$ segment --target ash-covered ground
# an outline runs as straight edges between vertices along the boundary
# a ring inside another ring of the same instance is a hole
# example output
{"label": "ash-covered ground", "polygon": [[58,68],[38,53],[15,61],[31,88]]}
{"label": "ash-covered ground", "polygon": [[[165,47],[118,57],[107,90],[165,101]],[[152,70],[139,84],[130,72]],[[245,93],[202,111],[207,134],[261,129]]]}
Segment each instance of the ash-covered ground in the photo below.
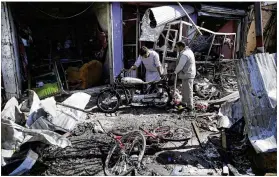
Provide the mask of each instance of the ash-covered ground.
{"label": "ash-covered ground", "polygon": [[[218,116],[210,116],[190,117],[185,113],[170,113],[165,110],[161,110],[149,107],[139,106],[137,107],[122,107],[116,114],[108,115],[97,112],[93,115],[91,115],[83,122],[79,123],[73,134],[69,138],[72,143],[72,147],[68,147],[63,149],[52,146],[38,148],[39,159],[31,170],[29,175],[80,175],[102,176],[105,175],[103,169],[104,161],[109,150],[113,144],[113,140],[103,133],[96,133],[96,129],[97,120],[99,120],[107,131],[117,127],[125,128],[130,127],[136,128],[141,125],[148,128],[154,128],[160,125],[174,125],[190,129],[193,134],[192,138],[186,142],[165,143],[163,147],[157,149],[152,147],[147,147],[142,163],[142,169],[135,174],[138,175],[222,175],[222,159],[217,150],[216,146],[207,140],[209,136],[218,143],[220,143],[220,134],[216,127]],[[237,165],[241,174],[248,175],[250,164],[245,155],[240,153],[242,165]],[[202,149],[192,128],[191,121],[196,120],[204,145]],[[236,157],[236,164],[240,157]]]}

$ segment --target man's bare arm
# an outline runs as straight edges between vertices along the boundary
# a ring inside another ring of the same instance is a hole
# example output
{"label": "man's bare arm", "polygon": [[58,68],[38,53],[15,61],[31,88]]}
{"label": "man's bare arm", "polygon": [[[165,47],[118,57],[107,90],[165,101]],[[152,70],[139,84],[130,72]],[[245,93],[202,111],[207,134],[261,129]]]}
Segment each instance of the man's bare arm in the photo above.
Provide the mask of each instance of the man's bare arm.
{"label": "man's bare arm", "polygon": [[158,72],[160,76],[162,76],[161,69],[160,67],[156,67]]}

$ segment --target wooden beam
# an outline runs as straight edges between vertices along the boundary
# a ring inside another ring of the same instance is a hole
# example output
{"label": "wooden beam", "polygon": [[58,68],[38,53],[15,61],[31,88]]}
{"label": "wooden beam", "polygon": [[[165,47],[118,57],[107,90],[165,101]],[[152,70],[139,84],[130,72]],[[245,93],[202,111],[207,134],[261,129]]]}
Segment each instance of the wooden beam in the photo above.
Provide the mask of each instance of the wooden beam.
{"label": "wooden beam", "polygon": [[192,121],[191,123],[193,127],[195,133],[199,143],[202,148],[204,147],[202,143],[203,143],[203,142],[200,135],[199,130],[197,126],[195,121]]}

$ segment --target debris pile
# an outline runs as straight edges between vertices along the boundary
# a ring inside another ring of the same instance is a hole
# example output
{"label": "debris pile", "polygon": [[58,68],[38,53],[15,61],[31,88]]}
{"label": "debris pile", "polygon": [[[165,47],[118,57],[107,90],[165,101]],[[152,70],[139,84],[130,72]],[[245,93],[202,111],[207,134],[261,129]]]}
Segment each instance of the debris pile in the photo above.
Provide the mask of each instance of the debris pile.
{"label": "debris pile", "polygon": [[[34,91],[30,91],[29,97],[19,104],[16,98],[12,98],[8,101],[3,110],[1,116],[1,123],[2,133],[6,135],[1,138],[2,147],[1,162],[3,167],[8,166],[13,166],[14,163],[20,159],[17,158],[23,158],[27,154],[36,154],[36,152],[31,151],[21,154],[23,148],[27,143],[35,144],[38,142],[45,144],[52,145],[63,149],[72,145],[71,141],[61,134],[64,134],[73,130],[77,123],[85,118],[86,114],[82,112],[57,105],[53,97],[44,100],[40,100]],[[63,102],[65,104],[76,106],[84,109],[91,96],[84,93],[77,93],[74,94]],[[22,171],[18,173],[24,173],[32,168],[28,162],[31,158],[27,155],[26,160],[27,160],[28,168],[22,164],[13,172],[10,174],[18,174],[17,171]],[[20,153],[22,157],[17,157]],[[33,157],[37,155],[30,155]],[[33,165],[36,162],[32,162]]]}
{"label": "debris pile", "polygon": [[[84,134],[77,136],[72,136],[68,138],[72,143],[71,147],[62,148],[51,146],[41,149],[41,155],[39,159],[40,163],[31,170],[30,175],[53,175],[58,176],[71,175],[85,175],[87,176],[92,175],[102,174],[103,168],[103,161],[107,154],[113,142],[107,136],[103,134],[94,134],[89,128]],[[48,168],[41,170],[45,166]]]}

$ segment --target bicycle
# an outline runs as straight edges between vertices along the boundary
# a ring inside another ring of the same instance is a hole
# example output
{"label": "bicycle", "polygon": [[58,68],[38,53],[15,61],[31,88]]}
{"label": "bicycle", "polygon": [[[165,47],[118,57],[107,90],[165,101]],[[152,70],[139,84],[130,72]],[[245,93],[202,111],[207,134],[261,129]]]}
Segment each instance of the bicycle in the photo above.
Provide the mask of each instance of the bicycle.
{"label": "bicycle", "polygon": [[[142,127],[144,126],[139,126],[139,130],[143,132],[147,142],[152,144],[155,143],[155,144],[160,146],[160,144],[168,142],[180,142],[189,140],[192,136],[192,131],[188,130],[188,129],[176,126],[171,126],[173,127],[167,126],[159,126],[153,129],[146,129]],[[134,128],[130,128],[129,130],[121,128],[117,128],[112,130],[112,133],[119,136],[122,136],[129,132],[135,131],[135,129]]]}
{"label": "bicycle", "polygon": [[[133,170],[140,169],[142,159],[144,155],[146,147],[146,139],[152,143],[160,144],[169,141],[185,141],[189,140],[192,136],[192,132],[185,128],[177,127],[172,128],[169,126],[160,126],[150,131],[145,129],[141,125],[138,130],[132,129],[128,130],[124,129],[114,129],[107,133],[98,119],[99,123],[104,132],[115,141],[116,144],[113,147],[108,153],[105,163],[105,167],[104,168],[105,174],[109,176],[114,175],[119,175],[121,176],[126,175],[133,171]],[[128,170],[126,165],[132,166]],[[138,155],[134,154],[138,151]],[[116,164],[112,163],[116,161]],[[135,146],[138,145],[139,147]]]}
{"label": "bicycle", "polygon": [[99,120],[98,122],[105,133],[115,141],[115,145],[110,149],[106,158],[105,163],[104,171],[107,176],[122,176],[126,175],[130,173],[134,170],[141,167],[140,166],[141,162],[145,152],[146,145],[146,141],[144,136],[141,132],[136,130],[134,131],[129,132],[121,136],[116,135],[111,132],[106,132]]}

